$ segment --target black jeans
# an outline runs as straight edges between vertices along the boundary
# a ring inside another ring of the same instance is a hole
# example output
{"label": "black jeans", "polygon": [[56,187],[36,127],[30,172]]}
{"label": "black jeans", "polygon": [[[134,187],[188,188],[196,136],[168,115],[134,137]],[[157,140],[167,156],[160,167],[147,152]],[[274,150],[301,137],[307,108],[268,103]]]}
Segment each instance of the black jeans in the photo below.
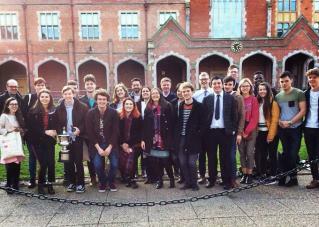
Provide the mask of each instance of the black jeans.
{"label": "black jeans", "polygon": [[70,154],[70,160],[67,164],[66,162],[66,167],[67,171],[69,184],[82,185],[84,185],[84,177],[83,156],[83,142],[82,138],[76,137],[76,140],[71,143],[68,147]]}
{"label": "black jeans", "polygon": [[[314,160],[319,158],[319,128],[304,128],[304,137],[307,150],[308,153],[309,161]],[[315,180],[319,180],[318,165],[318,163],[312,163],[311,166],[311,173],[314,181]]]}
{"label": "black jeans", "polygon": [[[298,155],[301,144],[301,140],[302,134],[301,126],[300,126],[296,128],[283,128],[279,127],[278,132],[279,137],[281,141],[283,150],[281,157],[280,163],[281,171],[285,172],[295,168],[297,163]],[[289,175],[293,178],[296,178],[297,173],[295,172]]]}
{"label": "black jeans", "polygon": [[269,143],[268,144],[267,139],[268,131],[259,131],[258,134],[256,141],[255,150],[255,160],[257,175],[261,175],[269,173],[273,176],[276,175],[277,161],[277,155],[278,137],[275,137],[273,141]]}
{"label": "black jeans", "polygon": [[13,188],[18,190],[19,189],[19,185],[20,169],[20,162],[19,164],[15,163],[7,163],[9,164],[5,164],[6,170],[6,175],[7,179],[6,186],[9,187]]}
{"label": "black jeans", "polygon": [[55,148],[54,144],[50,143],[43,143],[35,145],[34,146],[35,153],[40,165],[39,171],[38,182],[40,184],[44,184],[46,180],[46,174],[48,171],[48,179],[47,177],[48,182],[54,182],[55,180]]}
{"label": "black jeans", "polygon": [[207,138],[210,144],[208,154],[208,162],[209,180],[212,184],[216,181],[217,175],[217,151],[219,147],[220,165],[222,179],[225,184],[230,184],[232,180],[232,169],[231,152],[233,137],[232,135],[228,135],[225,133],[225,129],[210,129],[208,133],[208,137]]}
{"label": "black jeans", "polygon": [[198,154],[196,153],[188,153],[184,151],[185,141],[185,137],[183,136],[182,135],[179,146],[179,151],[178,155],[181,169],[185,180],[185,185],[189,186],[194,187],[197,185],[197,168],[196,163],[198,158]]}

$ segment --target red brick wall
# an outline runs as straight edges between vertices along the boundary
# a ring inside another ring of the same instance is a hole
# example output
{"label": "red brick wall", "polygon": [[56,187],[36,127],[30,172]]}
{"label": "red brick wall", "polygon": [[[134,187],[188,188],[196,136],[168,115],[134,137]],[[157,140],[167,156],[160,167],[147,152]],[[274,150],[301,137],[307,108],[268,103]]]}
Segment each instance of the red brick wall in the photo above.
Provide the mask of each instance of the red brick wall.
{"label": "red brick wall", "polygon": [[303,0],[301,5],[300,10],[301,14],[309,21],[310,24],[312,21],[313,5],[313,0]]}
{"label": "red brick wall", "polygon": [[258,37],[265,37],[267,32],[267,8],[266,1],[253,1],[247,0],[246,3],[246,34],[247,38]]}
{"label": "red brick wall", "polygon": [[210,22],[210,17],[209,13],[210,7],[210,0],[191,0],[190,5],[190,33],[192,37],[209,37],[209,36],[210,28],[209,30]]}

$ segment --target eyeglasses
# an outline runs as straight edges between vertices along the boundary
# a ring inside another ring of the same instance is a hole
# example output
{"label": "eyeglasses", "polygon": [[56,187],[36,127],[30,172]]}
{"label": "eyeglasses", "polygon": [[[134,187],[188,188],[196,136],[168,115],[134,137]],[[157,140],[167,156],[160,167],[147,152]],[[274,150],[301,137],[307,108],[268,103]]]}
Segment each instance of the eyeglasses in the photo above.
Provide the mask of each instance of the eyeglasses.
{"label": "eyeglasses", "polygon": [[19,87],[17,86],[6,86],[12,89],[17,88]]}
{"label": "eyeglasses", "polygon": [[9,104],[9,106],[18,106],[18,104],[16,103],[13,103]]}

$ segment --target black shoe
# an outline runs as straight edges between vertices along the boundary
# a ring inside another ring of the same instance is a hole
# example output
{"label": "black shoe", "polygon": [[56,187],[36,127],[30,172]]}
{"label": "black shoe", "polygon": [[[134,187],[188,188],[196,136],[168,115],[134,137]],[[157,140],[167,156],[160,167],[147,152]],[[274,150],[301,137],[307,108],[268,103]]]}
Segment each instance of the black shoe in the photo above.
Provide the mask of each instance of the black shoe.
{"label": "black shoe", "polygon": [[38,187],[38,194],[40,194],[45,195],[46,193],[44,189],[44,186],[41,184],[39,184]]}
{"label": "black shoe", "polygon": [[201,177],[198,181],[198,184],[206,184],[206,178],[205,177]]}
{"label": "black shoe", "polygon": [[47,186],[48,188],[48,194],[52,195],[55,194],[55,190],[53,189],[53,185],[52,184],[48,184]]}
{"label": "black shoe", "polygon": [[283,177],[281,178],[280,178],[278,182],[278,186],[285,186],[285,178],[287,177]]}
{"label": "black shoe", "polygon": [[175,188],[175,180],[174,179],[170,179],[170,184],[169,188]]}
{"label": "black shoe", "polygon": [[252,175],[250,174],[248,174],[246,178],[246,182],[244,183],[248,184],[252,184],[253,182]]}
{"label": "black shoe", "polygon": [[163,186],[163,182],[162,181],[158,181],[155,186],[156,189],[161,189]]}
{"label": "black shoe", "polygon": [[31,180],[28,186],[29,189],[32,189],[36,187],[36,182],[32,180]]}
{"label": "black shoe", "polygon": [[211,188],[215,186],[215,182],[212,182],[208,181],[207,185],[206,183],[206,188]]}
{"label": "black shoe", "polygon": [[246,184],[247,176],[248,175],[244,174],[241,179],[240,182],[242,184]]}

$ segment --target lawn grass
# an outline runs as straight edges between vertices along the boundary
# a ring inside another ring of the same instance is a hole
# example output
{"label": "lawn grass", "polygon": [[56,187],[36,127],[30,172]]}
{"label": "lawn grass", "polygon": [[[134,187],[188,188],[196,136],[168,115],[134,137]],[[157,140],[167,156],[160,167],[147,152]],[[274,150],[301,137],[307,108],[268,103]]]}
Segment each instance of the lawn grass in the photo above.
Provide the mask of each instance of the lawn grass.
{"label": "lawn grass", "polygon": [[[28,180],[29,178],[28,163],[28,159],[29,153],[25,145],[24,149],[25,153],[26,156],[21,165],[21,174],[20,176],[21,180]],[[58,156],[60,147],[57,145],[56,144],[55,150],[56,172],[56,177],[58,178],[63,177],[63,164],[59,162],[58,161]],[[300,151],[299,153],[300,157],[301,160],[306,159],[308,157],[304,140],[302,140]],[[4,165],[0,165],[0,181],[2,181],[6,179],[6,173]],[[237,166],[240,166],[239,155],[238,151],[237,154]],[[282,150],[281,144],[279,144],[278,151],[281,152]]]}

